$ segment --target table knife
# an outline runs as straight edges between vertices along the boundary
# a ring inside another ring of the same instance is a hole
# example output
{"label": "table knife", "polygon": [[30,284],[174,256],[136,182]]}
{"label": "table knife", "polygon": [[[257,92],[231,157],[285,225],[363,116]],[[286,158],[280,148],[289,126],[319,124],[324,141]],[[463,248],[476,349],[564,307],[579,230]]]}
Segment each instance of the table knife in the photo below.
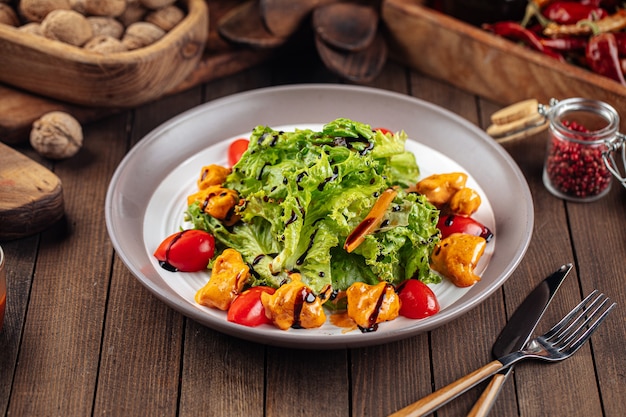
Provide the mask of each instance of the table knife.
{"label": "table knife", "polygon": [[[534,289],[518,307],[496,340],[492,348],[492,353],[494,357],[498,358],[524,347],[532,335],[534,330],[561,284],[572,268],[572,264],[561,265],[563,266],[537,285]],[[504,383],[514,367],[509,367],[495,375],[468,415],[468,417],[484,417],[489,413]]]}

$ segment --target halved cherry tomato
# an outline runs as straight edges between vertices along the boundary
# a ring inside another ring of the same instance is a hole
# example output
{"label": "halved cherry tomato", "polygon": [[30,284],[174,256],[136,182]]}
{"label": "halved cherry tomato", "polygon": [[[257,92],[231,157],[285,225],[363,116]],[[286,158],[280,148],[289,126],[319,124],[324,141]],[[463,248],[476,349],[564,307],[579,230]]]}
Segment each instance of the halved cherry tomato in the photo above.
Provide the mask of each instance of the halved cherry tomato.
{"label": "halved cherry tomato", "polygon": [[470,217],[451,214],[447,215],[442,215],[439,219],[437,226],[442,234],[442,239],[454,233],[461,233],[483,237],[488,243],[493,237],[493,233],[486,226]]}
{"label": "halved cherry tomato", "polygon": [[274,288],[262,286],[255,286],[243,292],[237,296],[229,308],[227,315],[228,321],[251,327],[255,327],[264,324],[272,324],[272,322],[265,314],[265,309],[261,301],[261,294],[265,292],[272,295],[275,291]]}
{"label": "halved cherry tomato", "polygon": [[400,307],[399,314],[405,317],[415,319],[420,319],[434,315],[440,311],[440,306],[435,295],[429,287],[421,281],[414,279],[409,279],[400,284],[396,289],[400,302]]}
{"label": "halved cherry tomato", "polygon": [[384,134],[392,134],[394,133],[390,130],[385,128],[374,128],[373,131],[379,131]]}
{"label": "halved cherry tomato", "polygon": [[240,159],[243,154],[247,149],[249,144],[249,140],[242,138],[237,139],[230,144],[228,151],[228,162],[231,167],[235,165]]}
{"label": "halved cherry tomato", "polygon": [[174,272],[178,271],[185,272],[193,272],[205,269],[214,254],[215,244],[214,237],[206,231],[190,229],[175,233],[169,236],[162,242],[154,253],[154,255],[164,269]]}

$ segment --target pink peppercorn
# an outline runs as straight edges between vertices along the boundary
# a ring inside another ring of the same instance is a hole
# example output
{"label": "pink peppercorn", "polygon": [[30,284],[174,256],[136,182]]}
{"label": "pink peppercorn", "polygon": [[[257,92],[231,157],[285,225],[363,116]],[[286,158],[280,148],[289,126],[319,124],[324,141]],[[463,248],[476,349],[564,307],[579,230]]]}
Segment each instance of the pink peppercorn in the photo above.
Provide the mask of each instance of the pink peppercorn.
{"label": "pink peppercorn", "polygon": [[606,141],[616,134],[619,120],[616,112],[611,108],[606,109],[601,102],[581,99],[571,99],[560,102],[550,110],[550,132],[544,168],[543,179],[546,188],[553,194],[564,199],[574,201],[593,201],[605,195],[610,189],[612,175],[604,163],[602,155],[607,149]]}

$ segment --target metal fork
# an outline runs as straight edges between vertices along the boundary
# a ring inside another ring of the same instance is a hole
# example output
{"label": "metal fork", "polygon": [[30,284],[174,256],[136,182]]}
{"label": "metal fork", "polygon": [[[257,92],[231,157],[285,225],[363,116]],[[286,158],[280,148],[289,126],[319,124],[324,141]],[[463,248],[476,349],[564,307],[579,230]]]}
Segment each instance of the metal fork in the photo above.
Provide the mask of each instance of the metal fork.
{"label": "metal fork", "polygon": [[525,359],[537,359],[550,362],[556,362],[564,360],[572,355],[588,340],[593,333],[606,318],[611,310],[616,306],[607,296],[594,290],[562,319],[543,335],[532,339],[524,349],[512,353],[493,361],[471,373],[404,408],[393,413],[388,417],[414,417],[427,415],[489,377],[499,371]]}

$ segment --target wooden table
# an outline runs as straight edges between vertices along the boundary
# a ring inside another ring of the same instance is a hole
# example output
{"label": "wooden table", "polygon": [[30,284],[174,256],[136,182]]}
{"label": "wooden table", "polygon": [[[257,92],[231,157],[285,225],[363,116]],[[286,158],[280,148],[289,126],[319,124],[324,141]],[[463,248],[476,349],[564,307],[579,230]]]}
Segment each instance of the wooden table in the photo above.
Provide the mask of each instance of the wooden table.
{"label": "wooden table", "polygon": [[[491,416],[620,416],[626,408],[626,229],[624,222],[626,191],[616,184],[608,196],[593,204],[569,204],[550,195],[541,183],[545,135],[505,146],[526,176],[534,197],[535,217],[534,235],[524,260],[500,290],[462,317],[431,332],[400,341],[373,347],[324,351],[293,350],[252,343],[215,332],[186,318],[157,300],[132,276],[114,252],[105,227],[104,202],[108,183],[119,162],[133,145],[153,128],[184,110],[219,97],[259,87],[291,83],[340,82],[323,67],[317,57],[306,50],[295,58],[275,59],[263,65],[85,125],[85,146],[76,157],[52,164],[40,159],[26,147],[17,148],[51,167],[64,183],[66,218],[39,235],[1,243],[7,256],[9,301],[4,331],[0,332],[0,416],[386,416],[489,361],[491,345],[515,307],[539,281],[563,263],[574,262],[575,268],[546,313],[541,329],[564,314],[592,289],[599,288],[620,304],[588,344],[569,360],[552,366],[529,361],[519,365],[493,409]],[[491,113],[501,107],[390,62],[372,86],[412,95],[446,108],[484,128]],[[465,416],[482,390],[477,388],[436,412],[438,416]],[[502,189],[502,198],[515,198]]]}

